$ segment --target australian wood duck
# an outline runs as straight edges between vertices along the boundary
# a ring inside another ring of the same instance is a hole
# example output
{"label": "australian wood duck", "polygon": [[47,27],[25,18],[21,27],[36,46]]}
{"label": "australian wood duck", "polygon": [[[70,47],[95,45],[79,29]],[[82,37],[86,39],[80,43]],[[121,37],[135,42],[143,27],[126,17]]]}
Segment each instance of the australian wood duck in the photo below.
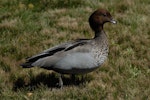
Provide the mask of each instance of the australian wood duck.
{"label": "australian wood duck", "polygon": [[[89,22],[90,26],[95,33],[95,34],[94,38],[90,39],[78,39],[74,41],[64,43],[51,48],[40,53],[29,58],[27,58],[25,63],[24,63],[20,65],[24,68],[30,68],[35,66],[46,69],[51,70],[53,70],[61,74],[84,74],[92,71],[100,66],[106,59],[108,55],[108,44],[107,37],[103,29],[103,27],[104,23],[109,22],[113,23],[115,24],[116,22],[112,17],[108,11],[104,9],[99,9],[95,11],[94,11],[90,17],[89,18]],[[64,86],[63,85],[63,82],[60,75],[59,82],[60,87]]]}

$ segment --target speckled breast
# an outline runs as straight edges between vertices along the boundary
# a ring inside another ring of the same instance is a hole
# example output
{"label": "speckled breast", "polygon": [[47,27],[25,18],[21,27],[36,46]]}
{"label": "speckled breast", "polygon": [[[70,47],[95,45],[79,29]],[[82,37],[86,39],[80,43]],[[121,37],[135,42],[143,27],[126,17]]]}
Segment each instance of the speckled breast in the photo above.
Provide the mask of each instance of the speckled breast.
{"label": "speckled breast", "polygon": [[95,61],[96,61],[98,66],[99,66],[104,63],[104,62],[107,58],[109,50],[109,49],[107,45],[104,46],[96,47],[92,49],[92,51]]}

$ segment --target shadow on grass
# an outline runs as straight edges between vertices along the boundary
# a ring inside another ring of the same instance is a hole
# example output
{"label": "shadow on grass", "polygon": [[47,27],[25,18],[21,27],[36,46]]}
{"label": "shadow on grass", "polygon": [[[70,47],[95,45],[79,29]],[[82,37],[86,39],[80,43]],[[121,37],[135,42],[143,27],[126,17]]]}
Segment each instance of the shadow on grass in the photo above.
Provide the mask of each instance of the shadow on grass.
{"label": "shadow on grass", "polygon": [[[30,77],[29,81],[27,82],[26,82],[24,77],[20,77],[15,81],[14,82],[13,87],[13,91],[18,91],[16,90],[22,89],[32,91],[38,88],[39,88],[39,87],[41,84],[48,87],[49,88],[59,88],[59,86],[57,85],[59,81],[58,76],[56,76],[56,73],[47,74],[43,73],[38,74],[40,75]],[[62,78],[64,86],[75,85],[75,86],[79,86],[81,83],[82,85],[86,82],[88,82],[93,78],[91,77],[90,77],[86,75],[85,74],[83,78],[82,79],[81,75],[76,75],[75,79],[74,79],[71,77],[65,77],[69,75],[66,75]]]}

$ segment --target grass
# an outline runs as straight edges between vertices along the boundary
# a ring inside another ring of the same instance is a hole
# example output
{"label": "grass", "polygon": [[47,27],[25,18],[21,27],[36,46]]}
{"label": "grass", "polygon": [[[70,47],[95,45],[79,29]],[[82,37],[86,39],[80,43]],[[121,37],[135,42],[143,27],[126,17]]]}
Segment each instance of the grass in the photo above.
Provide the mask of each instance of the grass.
{"label": "grass", "polygon": [[[0,98],[3,100],[7,100],[11,99],[16,100],[24,100],[41,99],[45,100],[54,99],[80,99],[86,100],[96,99],[106,100],[104,99],[115,100],[117,99],[122,100],[146,100],[150,99],[150,51],[150,18],[150,1],[146,0],[98,0],[65,0],[50,0],[52,1],[44,0],[1,0],[0,9],[0,81]],[[112,16],[116,19],[118,23],[116,25],[108,24],[105,25],[105,31],[109,39],[110,51],[108,59],[99,69],[94,71],[90,73],[85,76],[84,80],[81,80],[81,76],[76,76],[75,83],[71,81],[70,77],[66,75],[64,78],[64,82],[65,86],[62,90],[58,89],[55,85],[58,81],[58,77],[55,72],[37,68],[23,69],[18,65],[24,61],[25,61],[25,58],[33,55],[60,43],[78,38],[89,38],[93,37],[93,33],[88,24],[88,18],[93,11],[99,7],[107,9],[111,12]]]}

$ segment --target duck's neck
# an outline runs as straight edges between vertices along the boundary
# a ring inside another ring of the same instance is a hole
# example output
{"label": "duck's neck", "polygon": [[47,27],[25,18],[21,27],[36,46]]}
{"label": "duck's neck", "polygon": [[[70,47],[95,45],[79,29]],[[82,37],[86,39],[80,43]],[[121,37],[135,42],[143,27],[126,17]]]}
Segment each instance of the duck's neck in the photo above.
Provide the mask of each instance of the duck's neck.
{"label": "duck's neck", "polygon": [[97,38],[104,37],[104,39],[106,35],[103,29],[103,26],[101,26],[95,30],[95,34],[94,39]]}
{"label": "duck's neck", "polygon": [[95,31],[95,35],[94,39],[96,44],[98,45],[96,46],[104,46],[104,44],[107,48],[108,44],[107,35],[105,33],[103,29],[99,31]]}

